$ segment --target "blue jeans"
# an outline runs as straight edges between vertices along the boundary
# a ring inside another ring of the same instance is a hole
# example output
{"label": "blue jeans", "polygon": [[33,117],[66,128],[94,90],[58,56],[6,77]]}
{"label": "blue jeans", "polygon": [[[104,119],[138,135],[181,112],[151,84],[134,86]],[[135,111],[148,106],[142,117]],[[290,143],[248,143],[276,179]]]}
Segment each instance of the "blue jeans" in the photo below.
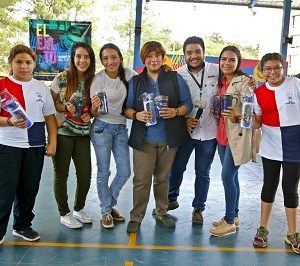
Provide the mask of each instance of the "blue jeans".
{"label": "blue jeans", "polygon": [[234,218],[238,216],[239,208],[238,210],[239,204],[240,188],[239,184],[238,175],[238,170],[241,165],[235,166],[232,155],[229,145],[225,146],[218,144],[218,151],[220,158],[222,166],[222,172],[221,174],[225,195],[226,212],[224,218],[227,223],[232,224],[234,223]]}
{"label": "blue jeans", "polygon": [[169,202],[175,202],[179,194],[180,188],[183,178],[183,173],[185,172],[188,161],[192,152],[195,148],[195,175],[196,175],[194,187],[195,196],[192,205],[193,207],[201,210],[202,212],[205,208],[205,204],[209,187],[210,181],[209,175],[211,166],[215,153],[217,144],[216,139],[208,140],[204,141],[192,139],[190,139],[182,146],[178,147],[174,163],[171,170],[169,174],[169,194],[168,196]]}
{"label": "blue jeans", "polygon": [[[97,174],[97,184],[98,196],[100,200],[101,213],[104,215],[110,213],[112,209],[117,203],[117,199],[120,191],[129,178],[131,173],[130,166],[128,139],[128,130],[126,125],[118,124],[112,124],[101,121],[97,119],[94,119],[91,129],[91,140],[94,147],[96,156],[98,169]],[[111,152],[112,152],[115,160],[117,171],[115,176],[109,188],[108,182],[110,174],[110,166]]]}

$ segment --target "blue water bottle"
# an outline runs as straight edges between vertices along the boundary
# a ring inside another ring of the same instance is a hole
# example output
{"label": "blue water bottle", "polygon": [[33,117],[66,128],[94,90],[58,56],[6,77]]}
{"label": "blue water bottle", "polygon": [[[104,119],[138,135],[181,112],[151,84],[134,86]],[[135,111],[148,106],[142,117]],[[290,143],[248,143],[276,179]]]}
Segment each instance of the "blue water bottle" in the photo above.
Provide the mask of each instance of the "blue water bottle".
{"label": "blue water bottle", "polygon": [[31,119],[27,114],[23,108],[19,103],[19,102],[12,100],[7,100],[5,103],[5,105],[2,105],[2,108],[7,111],[16,119],[24,119],[22,120],[26,121],[26,127],[29,128],[33,125],[33,121]]}
{"label": "blue water bottle", "polygon": [[248,94],[243,97],[242,112],[241,125],[240,123],[241,128],[246,128],[248,129],[252,127],[252,119],[254,106],[253,101],[253,96],[249,94]]}
{"label": "blue water bottle", "polygon": [[1,108],[10,113],[13,118],[18,119],[24,119],[22,120],[26,121],[26,127],[29,128],[33,125],[34,122],[32,120],[21,105],[16,99],[14,96],[9,93],[7,89],[5,89],[0,93],[1,103]]}

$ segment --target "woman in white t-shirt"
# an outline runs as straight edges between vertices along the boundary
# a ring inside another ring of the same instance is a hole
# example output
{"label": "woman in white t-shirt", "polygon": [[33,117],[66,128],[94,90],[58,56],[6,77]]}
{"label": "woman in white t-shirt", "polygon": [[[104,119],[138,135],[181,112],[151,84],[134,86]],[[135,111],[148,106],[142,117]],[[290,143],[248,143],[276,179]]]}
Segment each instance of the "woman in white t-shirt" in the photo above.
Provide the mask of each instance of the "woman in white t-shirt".
{"label": "woman in white t-shirt", "polygon": [[[128,84],[128,80],[137,73],[132,70],[123,67],[123,58],[120,49],[115,45],[111,43],[107,43],[101,49],[99,55],[101,62],[105,69],[95,75],[90,91],[91,95],[93,107],[90,112],[95,116],[91,129],[91,138],[96,154],[98,170],[97,173],[97,187],[102,216],[101,223],[104,228],[114,228],[114,221],[125,221],[125,219],[114,207],[117,203],[119,192],[130,176],[130,165],[128,141],[128,130],[126,124],[126,119],[123,114],[123,110],[124,102],[127,96]],[[111,153],[113,154],[116,165],[116,174],[110,186],[108,184],[110,173],[110,163]],[[104,107],[105,103],[98,97],[92,97],[101,92],[106,94],[107,106],[106,112],[99,112],[99,107]]]}

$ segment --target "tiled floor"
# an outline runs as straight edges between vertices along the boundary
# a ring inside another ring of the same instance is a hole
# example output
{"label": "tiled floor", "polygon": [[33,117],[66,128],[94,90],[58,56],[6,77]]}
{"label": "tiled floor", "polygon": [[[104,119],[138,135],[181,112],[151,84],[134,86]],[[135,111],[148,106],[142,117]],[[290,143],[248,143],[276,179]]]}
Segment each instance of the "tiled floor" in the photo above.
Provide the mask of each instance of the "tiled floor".
{"label": "tiled floor", "polygon": [[[176,220],[177,225],[175,230],[166,229],[156,222],[151,213],[154,203],[152,195],[145,217],[137,234],[127,235],[126,230],[129,213],[132,206],[132,179],[129,180],[121,192],[117,208],[126,216],[126,223],[117,223],[114,229],[104,229],[100,227],[100,211],[95,182],[96,164],[93,156],[93,178],[85,209],[94,219],[93,225],[85,225],[82,229],[76,230],[67,229],[59,223],[59,217],[53,193],[53,175],[51,158],[46,159],[41,186],[35,207],[36,215],[33,227],[41,233],[41,241],[34,243],[28,243],[12,236],[12,217],[9,224],[4,245],[0,247],[0,265],[128,265],[141,265],[145,266],[160,265],[184,266],[199,265],[299,265],[300,257],[293,253],[284,242],[284,238],[287,228],[282,200],[281,188],[279,187],[270,225],[269,247],[267,249],[259,250],[253,248],[252,241],[259,220],[260,198],[260,192],[262,184],[262,171],[260,163],[250,163],[241,167],[239,176],[241,188],[240,207],[240,215],[241,225],[236,234],[221,238],[211,237],[208,232],[212,222],[224,216],[224,195],[222,183],[220,179],[220,162],[217,154],[211,168],[211,182],[204,219],[204,226],[192,225],[191,221],[194,172],[193,167],[194,161],[193,154],[186,172],[179,199],[180,207],[170,213]],[[72,205],[75,185],[74,171],[73,166],[70,175],[70,188],[69,197]],[[112,177],[115,172],[112,167]]]}

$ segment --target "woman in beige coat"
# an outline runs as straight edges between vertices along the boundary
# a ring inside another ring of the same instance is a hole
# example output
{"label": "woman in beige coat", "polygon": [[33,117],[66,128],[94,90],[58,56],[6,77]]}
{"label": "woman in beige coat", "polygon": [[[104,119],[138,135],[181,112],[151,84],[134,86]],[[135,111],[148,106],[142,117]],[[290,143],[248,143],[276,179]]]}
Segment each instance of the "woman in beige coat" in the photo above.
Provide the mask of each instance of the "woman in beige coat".
{"label": "woman in beige coat", "polygon": [[224,217],[219,221],[213,223],[213,227],[209,232],[215,236],[225,236],[236,232],[236,227],[239,226],[238,211],[240,188],[239,190],[238,170],[241,165],[251,160],[252,156],[251,143],[252,133],[252,129],[241,129],[240,123],[243,99],[245,95],[253,95],[252,89],[248,87],[250,78],[245,75],[240,69],[241,59],[241,54],[237,47],[233,46],[227,46],[222,51],[219,58],[219,79],[218,83],[219,89],[218,95],[222,97],[226,94],[230,94],[234,97],[232,108],[231,106],[222,111],[219,123],[217,135],[218,151],[222,165],[222,173],[221,173],[225,194],[226,212]]}

